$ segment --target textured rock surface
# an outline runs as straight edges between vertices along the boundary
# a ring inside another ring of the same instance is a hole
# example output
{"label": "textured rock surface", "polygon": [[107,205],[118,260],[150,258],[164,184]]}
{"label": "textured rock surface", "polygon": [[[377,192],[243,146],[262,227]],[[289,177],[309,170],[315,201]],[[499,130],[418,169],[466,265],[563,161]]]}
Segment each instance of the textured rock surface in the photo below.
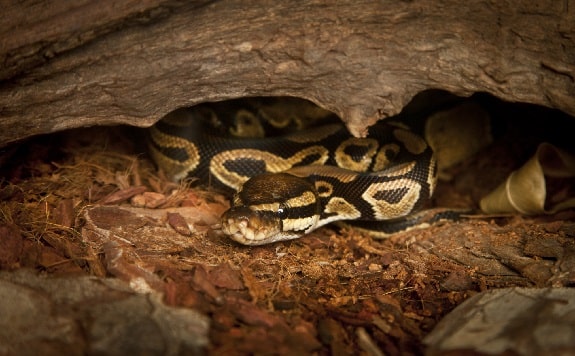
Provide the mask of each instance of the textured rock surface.
{"label": "textured rock surface", "polygon": [[575,290],[571,288],[545,289],[510,288],[483,292],[467,300],[445,317],[425,339],[425,343],[429,346],[428,355],[454,354],[461,352],[483,354],[510,354],[522,355],[571,354],[575,348]]}
{"label": "textured rock surface", "polygon": [[575,6],[552,0],[495,2],[476,0],[464,3],[451,0],[428,2],[395,1],[391,2],[349,1],[328,7],[321,1],[288,1],[273,3],[257,1],[187,2],[151,0],[140,2],[127,0],[108,4],[87,0],[68,4],[46,0],[31,4],[14,1],[4,7],[6,21],[0,23],[0,55],[3,65],[0,71],[0,146],[33,135],[52,132],[74,127],[124,123],[145,127],[173,109],[201,102],[257,95],[289,95],[307,98],[340,115],[355,135],[362,135],[366,126],[378,119],[398,113],[415,94],[429,88],[445,89],[463,97],[477,91],[488,92],[506,100],[536,103],[575,114]]}

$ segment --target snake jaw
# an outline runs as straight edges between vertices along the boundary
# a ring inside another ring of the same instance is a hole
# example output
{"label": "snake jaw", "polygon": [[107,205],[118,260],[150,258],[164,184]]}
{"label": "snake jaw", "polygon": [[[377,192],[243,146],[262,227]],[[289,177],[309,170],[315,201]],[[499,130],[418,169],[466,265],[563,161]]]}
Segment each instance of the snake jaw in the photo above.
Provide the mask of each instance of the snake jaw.
{"label": "snake jaw", "polygon": [[251,210],[247,207],[234,207],[224,213],[222,217],[222,231],[233,240],[244,245],[261,245],[276,241],[286,239],[281,237],[281,221],[276,217],[265,212]]}

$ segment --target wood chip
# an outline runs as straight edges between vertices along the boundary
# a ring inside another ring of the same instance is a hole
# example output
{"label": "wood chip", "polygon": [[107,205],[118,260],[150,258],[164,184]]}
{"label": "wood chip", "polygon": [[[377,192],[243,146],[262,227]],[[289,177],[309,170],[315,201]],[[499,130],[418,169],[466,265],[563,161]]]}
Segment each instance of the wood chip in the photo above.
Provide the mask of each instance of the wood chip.
{"label": "wood chip", "polygon": [[167,220],[170,226],[177,232],[182,235],[186,236],[190,236],[191,232],[189,227],[186,221],[183,216],[178,213],[169,213],[171,212],[167,213]]}
{"label": "wood chip", "polygon": [[117,204],[126,201],[136,195],[141,194],[147,190],[147,187],[143,186],[134,186],[136,187],[131,187],[117,191],[103,198],[99,203],[104,205],[108,205]]}
{"label": "wood chip", "polygon": [[23,246],[23,242],[22,237],[19,231],[15,226],[5,225],[0,225],[0,269],[9,269],[13,267],[17,267],[17,263],[19,260],[22,252]]}
{"label": "wood chip", "polygon": [[54,219],[55,223],[63,227],[67,228],[71,228],[74,226],[75,216],[74,207],[74,203],[72,199],[64,199],[59,202],[57,206],[54,210]]}
{"label": "wood chip", "polygon": [[210,279],[215,286],[219,287],[233,290],[237,290],[244,289],[245,287],[241,279],[240,272],[231,268],[231,266],[227,263],[223,263],[211,270],[209,274]]}

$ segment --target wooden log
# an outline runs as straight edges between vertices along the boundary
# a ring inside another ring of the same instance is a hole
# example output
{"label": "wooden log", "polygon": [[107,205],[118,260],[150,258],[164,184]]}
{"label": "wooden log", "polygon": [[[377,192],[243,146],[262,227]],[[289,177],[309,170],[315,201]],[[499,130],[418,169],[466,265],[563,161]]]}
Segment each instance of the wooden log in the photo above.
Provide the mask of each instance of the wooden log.
{"label": "wooden log", "polygon": [[381,118],[397,114],[414,95],[426,89],[443,89],[464,97],[476,92],[487,92],[506,100],[539,104],[575,114],[575,2],[571,0],[513,0],[502,2],[474,0],[463,3],[453,0],[421,1],[340,1],[329,4],[320,0],[292,0],[273,2],[260,0],[198,1],[126,0],[111,2],[88,0],[73,3],[45,0],[29,3],[14,0],[4,6],[4,18],[0,25],[0,57],[3,64],[0,73],[0,146],[29,136],[82,126],[120,124],[148,126],[173,109],[198,103],[247,96],[291,95],[308,99],[340,115],[354,135],[362,137],[367,126]]}

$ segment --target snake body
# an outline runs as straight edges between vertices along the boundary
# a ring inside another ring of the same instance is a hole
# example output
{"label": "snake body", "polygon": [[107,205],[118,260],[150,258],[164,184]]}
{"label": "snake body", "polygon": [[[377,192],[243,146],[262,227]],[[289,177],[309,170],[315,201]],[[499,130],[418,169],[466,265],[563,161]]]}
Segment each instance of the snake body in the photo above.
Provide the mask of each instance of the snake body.
{"label": "snake body", "polygon": [[[157,164],[170,178],[177,180],[192,176],[234,194],[232,208],[222,215],[222,230],[234,240],[247,245],[257,245],[297,238],[326,224],[337,221],[356,221],[364,226],[368,223],[394,221],[416,212],[432,195],[436,180],[436,164],[432,150],[423,138],[401,123],[384,120],[371,127],[366,138],[353,138],[341,123],[333,123],[270,137],[262,137],[260,128],[272,121],[256,110],[237,106],[220,107],[215,104],[204,104],[174,111],[150,128],[149,143],[151,155]],[[293,120],[280,120],[274,115],[275,122],[272,126],[295,127],[300,125]],[[228,125],[223,123],[239,119],[240,125]],[[380,230],[379,235],[388,234]]]}

